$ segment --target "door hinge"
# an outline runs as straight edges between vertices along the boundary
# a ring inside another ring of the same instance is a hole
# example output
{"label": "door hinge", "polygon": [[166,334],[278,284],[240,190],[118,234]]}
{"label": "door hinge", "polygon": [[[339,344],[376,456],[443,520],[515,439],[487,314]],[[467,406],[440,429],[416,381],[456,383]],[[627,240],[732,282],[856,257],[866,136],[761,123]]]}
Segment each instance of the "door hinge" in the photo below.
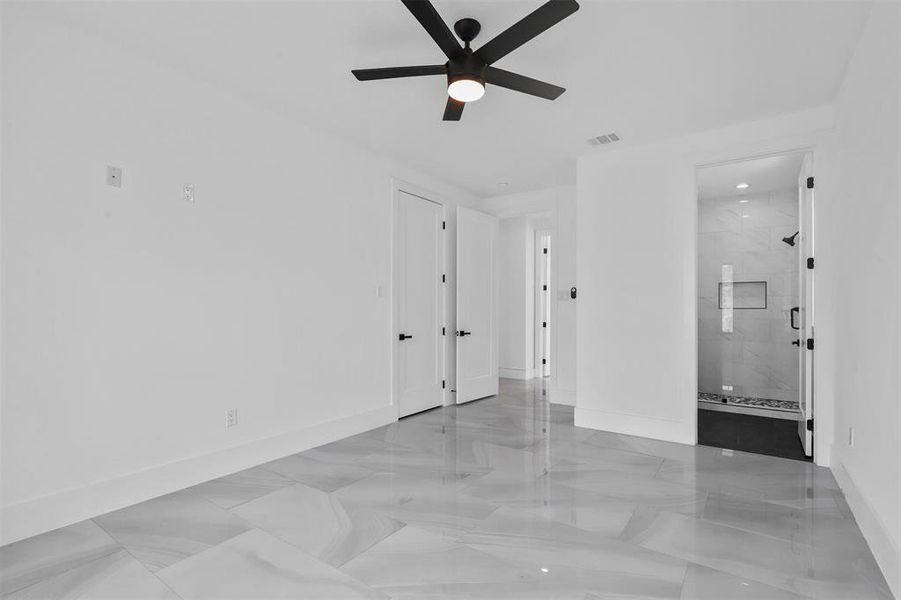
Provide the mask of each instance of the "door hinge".
{"label": "door hinge", "polygon": [[445,230],[446,228],[446,221],[442,221],[442,230]]}
{"label": "door hinge", "polygon": [[443,336],[447,335],[446,334],[446,328],[444,327],[442,327],[441,334]]}
{"label": "door hinge", "polygon": [[547,285],[543,285],[542,288],[543,291],[547,291]]}
{"label": "door hinge", "polygon": [[542,365],[546,365],[546,359],[542,358]]}
{"label": "door hinge", "polygon": [[547,322],[545,321],[542,322],[542,327],[545,328],[547,327]]}
{"label": "door hinge", "polygon": [[446,274],[442,274],[442,282],[445,283],[446,281]]}
{"label": "door hinge", "polygon": [[446,385],[446,384],[445,380],[442,380],[442,389],[445,389]]}
{"label": "door hinge", "polygon": [[806,186],[809,190],[814,188],[814,176],[813,178],[812,176],[807,178],[806,182]]}
{"label": "door hinge", "polygon": [[811,431],[811,433],[814,429],[814,420],[812,419],[807,419],[806,422],[806,427],[807,431]]}
{"label": "door hinge", "polygon": [[808,269],[814,269],[814,259],[813,257],[809,257],[806,262],[807,268]]}
{"label": "door hinge", "polygon": [[543,254],[547,254],[548,253],[548,249],[547,248],[543,248]]}
{"label": "door hinge", "polygon": [[814,350],[814,338],[808,338],[806,342],[806,346],[808,350]]}

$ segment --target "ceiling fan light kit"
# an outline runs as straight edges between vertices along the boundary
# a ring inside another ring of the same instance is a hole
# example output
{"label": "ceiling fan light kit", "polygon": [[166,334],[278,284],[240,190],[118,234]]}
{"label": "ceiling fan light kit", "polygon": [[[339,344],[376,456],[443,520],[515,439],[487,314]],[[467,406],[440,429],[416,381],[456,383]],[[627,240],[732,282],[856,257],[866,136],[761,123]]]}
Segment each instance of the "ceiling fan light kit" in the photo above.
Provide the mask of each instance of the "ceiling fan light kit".
{"label": "ceiling fan light kit", "polygon": [[447,121],[459,121],[466,103],[476,101],[484,95],[486,83],[551,100],[560,96],[566,89],[491,66],[495,62],[577,11],[579,6],[576,0],[550,0],[474,52],[469,45],[482,29],[479,22],[471,18],[464,18],[454,23],[454,31],[464,43],[462,47],[429,0],[401,0],[407,8],[425,29],[448,58],[446,64],[352,70],[359,81],[446,74],[448,98],[443,119]]}

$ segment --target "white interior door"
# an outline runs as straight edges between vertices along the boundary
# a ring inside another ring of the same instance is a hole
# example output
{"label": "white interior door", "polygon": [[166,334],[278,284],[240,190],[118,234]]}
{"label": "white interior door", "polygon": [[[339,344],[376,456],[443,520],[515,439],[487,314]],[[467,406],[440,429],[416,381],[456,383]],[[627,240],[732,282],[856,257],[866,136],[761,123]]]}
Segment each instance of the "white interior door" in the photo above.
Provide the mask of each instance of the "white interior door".
{"label": "white interior door", "polygon": [[807,260],[814,258],[814,187],[812,157],[808,152],[804,159],[799,177],[799,283],[799,336],[800,370],[798,431],[806,456],[813,456],[813,419],[814,397],[813,380],[814,358],[814,270]]}
{"label": "white interior door", "polygon": [[442,330],[444,294],[443,289],[443,210],[441,205],[399,190],[397,198],[396,254],[396,307],[394,341],[397,346],[397,397],[399,416],[404,416],[442,405],[443,397],[443,343]]}
{"label": "white interior door", "polygon": [[461,403],[497,394],[498,390],[498,291],[497,258],[498,222],[495,217],[459,206],[457,210],[457,291],[456,314],[457,329],[456,351],[457,365],[456,402]]}

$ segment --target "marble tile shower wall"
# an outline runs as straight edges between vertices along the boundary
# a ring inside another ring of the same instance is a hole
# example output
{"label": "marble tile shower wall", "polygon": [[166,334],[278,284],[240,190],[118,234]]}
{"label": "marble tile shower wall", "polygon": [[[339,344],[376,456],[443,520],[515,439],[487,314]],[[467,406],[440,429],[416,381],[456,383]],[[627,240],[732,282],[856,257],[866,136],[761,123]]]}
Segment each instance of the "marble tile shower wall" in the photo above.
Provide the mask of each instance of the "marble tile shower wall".
{"label": "marble tile shower wall", "polygon": [[[790,326],[790,309],[798,303],[798,249],[782,242],[782,238],[797,232],[798,218],[797,190],[791,190],[699,200],[698,277],[699,392],[722,393],[722,385],[733,385],[732,394],[794,401],[798,399],[798,349],[790,343],[798,337]],[[718,300],[718,289],[723,265],[733,265],[735,281],[767,281],[767,309],[734,309],[733,332],[724,332]]]}

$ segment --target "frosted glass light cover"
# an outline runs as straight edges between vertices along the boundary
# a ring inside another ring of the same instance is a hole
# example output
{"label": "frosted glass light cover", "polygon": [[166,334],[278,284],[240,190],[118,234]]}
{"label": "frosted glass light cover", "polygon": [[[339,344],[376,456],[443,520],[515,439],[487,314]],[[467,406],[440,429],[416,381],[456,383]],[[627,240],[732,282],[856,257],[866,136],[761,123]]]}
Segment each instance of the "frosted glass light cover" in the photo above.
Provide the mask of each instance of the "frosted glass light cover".
{"label": "frosted glass light cover", "polygon": [[485,89],[483,85],[477,81],[470,79],[459,79],[452,82],[448,87],[448,93],[450,97],[458,101],[465,102],[471,102],[479,99],[484,95]]}

